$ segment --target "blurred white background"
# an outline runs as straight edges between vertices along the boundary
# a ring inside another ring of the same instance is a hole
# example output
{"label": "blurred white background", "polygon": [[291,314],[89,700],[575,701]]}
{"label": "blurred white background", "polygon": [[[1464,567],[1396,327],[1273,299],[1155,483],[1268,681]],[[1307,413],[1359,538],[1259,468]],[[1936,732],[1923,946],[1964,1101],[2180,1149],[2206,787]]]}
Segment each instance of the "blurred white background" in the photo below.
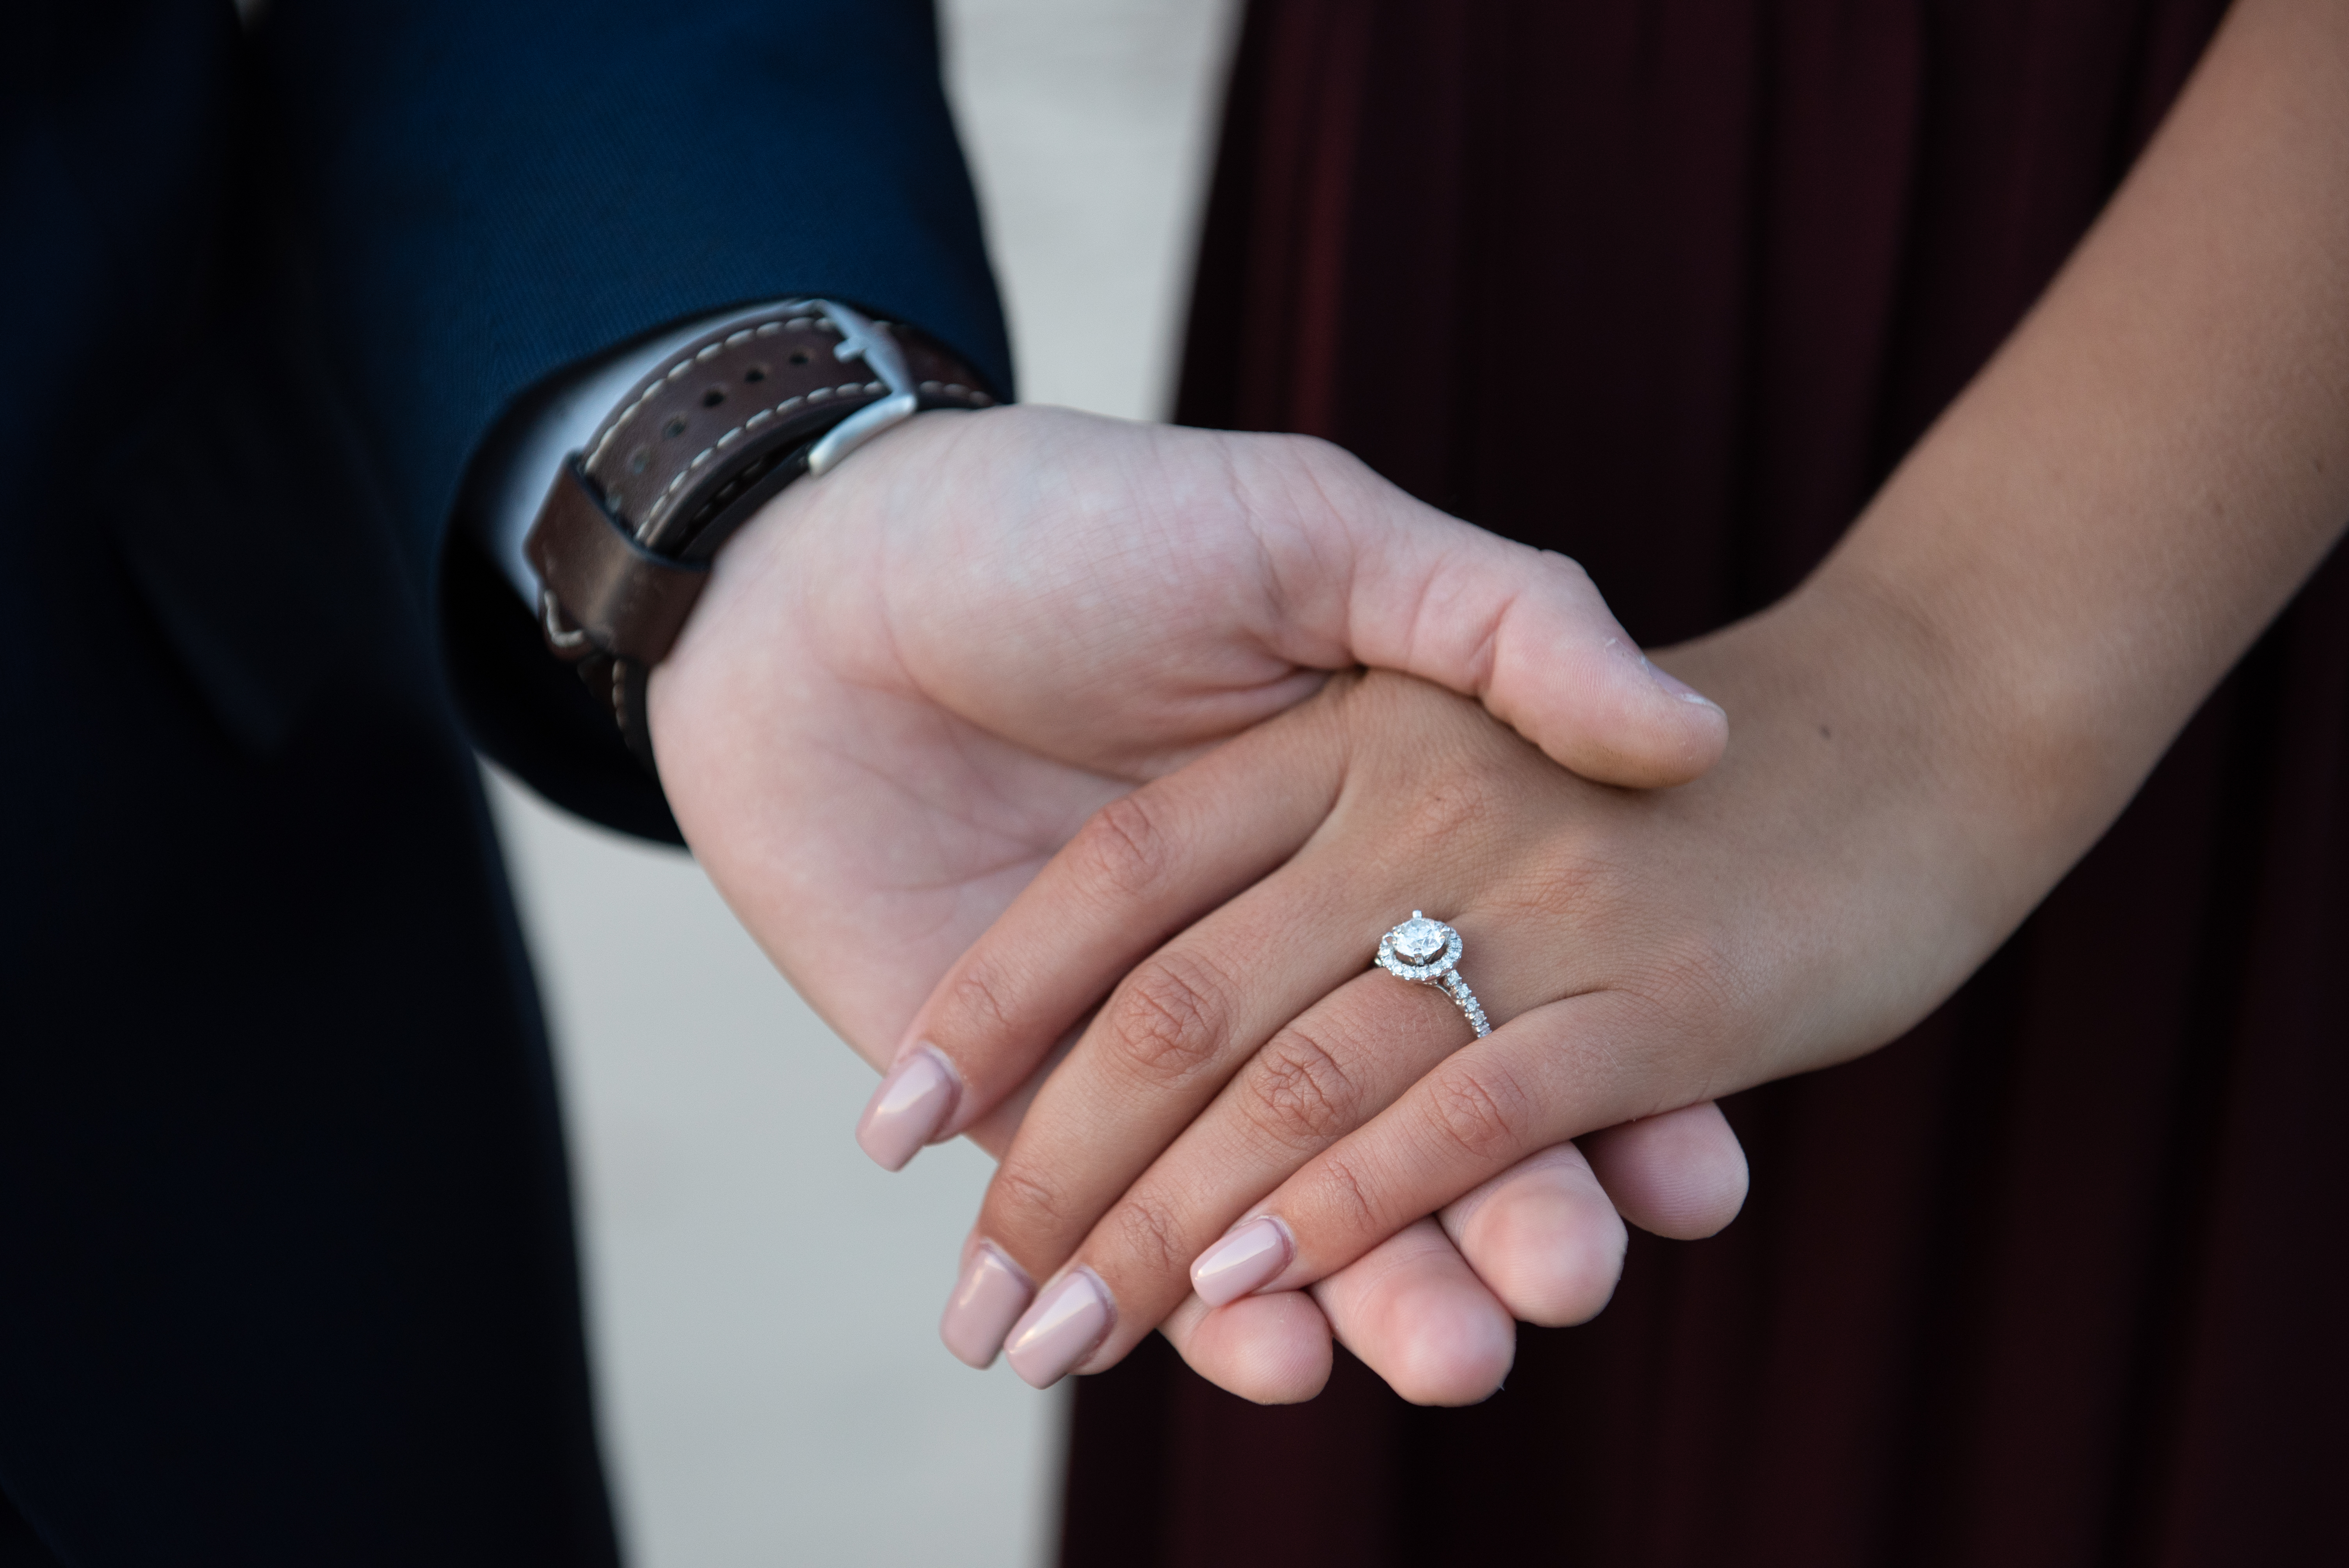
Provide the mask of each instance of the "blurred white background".
{"label": "blurred white background", "polygon": [[[967,1145],[930,1150],[897,1177],[869,1165],[850,1136],[874,1076],[794,997],[688,860],[585,827],[494,776],[491,787],[556,1040],[577,1181],[602,1428],[628,1557],[636,1568],[951,1562],[962,1568],[1044,1563],[1052,1553],[1065,1391],[1037,1396],[1003,1367],[974,1375],[938,1346],[934,1329],[988,1166]],[[1234,0],[942,0],[949,76],[1010,315],[1023,397],[1139,418],[1164,412]]]}

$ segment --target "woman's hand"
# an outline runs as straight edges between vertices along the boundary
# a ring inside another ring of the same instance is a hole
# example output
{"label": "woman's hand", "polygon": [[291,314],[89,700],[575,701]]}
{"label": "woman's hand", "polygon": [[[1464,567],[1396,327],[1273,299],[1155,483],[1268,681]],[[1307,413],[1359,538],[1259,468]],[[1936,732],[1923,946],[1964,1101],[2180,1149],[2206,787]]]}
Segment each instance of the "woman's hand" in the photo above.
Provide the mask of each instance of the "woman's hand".
{"label": "woman's hand", "polygon": [[[2230,14],[2154,143],[2025,324],[1913,452],[1821,571],[1789,601],[1668,661],[1737,715],[1738,738],[1723,765],[1681,789],[1631,796],[1557,772],[1459,699],[1384,676],[1351,683],[1116,806],[1037,882],[935,995],[912,1032],[982,1090],[957,1113],[977,1115],[1003,1079],[1140,957],[1102,934],[1188,925],[1127,978],[1034,1105],[989,1192],[980,1233],[1048,1285],[1012,1336],[1012,1360],[1033,1381],[1112,1361],[1198,1281],[1212,1297],[1317,1281],[1531,1150],[1577,1133],[1857,1054],[1896,1035],[1952,989],[2110,823],[2195,707],[2342,534],[2349,496],[2349,9],[2320,0],[2244,0]],[[1471,1047],[1442,998],[1357,969],[1376,934],[1414,905],[1444,914],[1467,936],[1465,970],[1502,1029]],[[1251,830],[1231,832],[1219,814],[1246,800]]]}
{"label": "woman's hand", "polygon": [[1568,768],[1612,784],[1666,786],[1702,773],[1726,744],[1721,711],[1646,663],[1572,561],[1503,541],[1416,502],[1333,447],[1301,438],[1223,435],[1016,407],[923,416],[875,440],[833,474],[790,487],[719,553],[709,587],[650,687],[651,720],[665,787],[694,852],[756,938],[850,1044],[881,1065],[933,981],[1092,811],[1311,694],[1330,672],[1365,662],[1407,671],[1481,700]]}
{"label": "woman's hand", "polygon": [[[971,1086],[1014,1081],[1038,1040],[1059,1037],[1113,984],[1112,996],[1035,1098],[989,1190],[968,1255],[1007,1263],[1044,1286],[1007,1339],[1013,1366],[1036,1384],[1111,1365],[1168,1315],[1203,1333],[1217,1304],[1320,1283],[1325,1304],[1344,1290],[1331,1277],[1431,1213],[1446,1212],[1498,1173],[1563,1140],[1853,1056],[1897,1036],[1944,997],[2008,932],[2064,866],[1971,791],[1965,733],[1941,725],[1929,660],[1902,656],[1899,617],[1820,593],[1674,656],[1680,667],[1731,696],[1739,727],[1727,758],[1703,779],[1671,791],[1623,792],[1564,773],[1472,704],[1418,682],[1378,673],[1338,679],[1309,703],[1103,810],[944,980],[912,1029]],[[1459,968],[1498,1027],[1481,1042],[1445,995],[1367,967],[1379,935],[1419,907],[1453,923],[1466,941]],[[1398,1388],[1417,1398],[1456,1396],[1464,1380],[1443,1367]],[[1123,934],[1172,927],[1181,934],[1141,956]],[[1226,832],[1223,813],[1244,799],[1255,830]]]}
{"label": "woman's hand", "polygon": [[[714,582],[651,688],[652,728],[670,801],[702,865],[781,969],[853,1045],[879,1063],[945,969],[1097,808],[1311,693],[1330,670],[1365,659],[1411,669],[1484,699],[1569,765],[1625,785],[1668,783],[1698,773],[1718,755],[1726,726],[1718,710],[1649,668],[1573,562],[1503,542],[1420,505],[1322,442],[1146,428],[1049,409],[926,416],[875,441],[833,474],[792,487],[719,554]],[[1504,1185],[1457,1236],[1484,1278],[1506,1281],[1535,1317],[1595,1311],[1611,1287],[1622,1222],[1568,1152]],[[1328,1297],[1338,1331],[1374,1367],[1402,1363],[1419,1342],[1462,1343],[1509,1317],[1450,1239],[1436,1233],[1369,1262],[1352,1294]],[[1717,1111],[1692,1109],[1682,1145],[1630,1140],[1609,1166],[1635,1222],[1685,1231],[1724,1223],[1743,1190],[1743,1159]],[[1256,1398],[1304,1398],[1327,1373],[1330,1328],[1302,1296],[1169,1331],[1203,1372]],[[863,1131],[867,1149],[894,1167],[947,1128],[953,1086],[910,1080],[901,1063]],[[952,1128],[1000,1150],[1019,1111],[1019,1084],[988,1082],[986,1120],[957,1114]],[[1641,1191],[1677,1176],[1713,1194],[1698,1212],[1644,1202]],[[1031,1041],[1017,1078],[1035,1078],[1052,1042]],[[1244,832],[1253,813],[1244,800],[1227,820]]]}

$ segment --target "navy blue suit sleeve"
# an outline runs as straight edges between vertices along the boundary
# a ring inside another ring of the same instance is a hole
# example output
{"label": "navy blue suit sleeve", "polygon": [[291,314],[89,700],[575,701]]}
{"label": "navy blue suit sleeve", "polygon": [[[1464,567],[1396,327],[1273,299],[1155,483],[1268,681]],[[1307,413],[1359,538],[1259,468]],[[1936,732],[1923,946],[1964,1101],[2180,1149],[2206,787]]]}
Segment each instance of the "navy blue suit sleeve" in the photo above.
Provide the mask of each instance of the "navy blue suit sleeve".
{"label": "navy blue suit sleeve", "polygon": [[314,255],[325,335],[378,463],[425,593],[468,455],[505,405],[547,373],[665,323],[730,304],[797,293],[838,294],[926,328],[1009,388],[1009,351],[972,192],[941,89],[934,15],[927,0],[671,0],[656,6],[594,0],[278,0],[264,27],[263,56],[291,156],[295,200]]}
{"label": "navy blue suit sleeve", "polygon": [[418,604],[429,604],[455,705],[475,745],[558,803],[622,830],[677,841],[661,791],[627,757],[607,716],[539,643],[535,624],[473,548],[447,544],[469,458],[518,397],[553,373],[662,325],[732,305],[798,294],[835,295],[922,327],[962,354],[1009,396],[1010,360],[972,191],[943,96],[930,0],[275,0],[254,40],[285,166],[285,194],[308,263],[318,333],[397,529]]}

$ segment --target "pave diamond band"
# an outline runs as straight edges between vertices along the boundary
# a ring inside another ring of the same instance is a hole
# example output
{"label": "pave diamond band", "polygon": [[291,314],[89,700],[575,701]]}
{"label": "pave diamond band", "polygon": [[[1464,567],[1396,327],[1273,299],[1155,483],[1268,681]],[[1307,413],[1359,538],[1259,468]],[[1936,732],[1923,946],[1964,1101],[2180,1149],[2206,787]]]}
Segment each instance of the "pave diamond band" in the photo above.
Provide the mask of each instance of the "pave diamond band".
{"label": "pave diamond band", "polygon": [[1457,931],[1414,910],[1411,918],[1382,935],[1374,963],[1400,979],[1441,987],[1461,1010],[1481,1039],[1492,1033],[1484,1009],[1457,968],[1464,944]]}

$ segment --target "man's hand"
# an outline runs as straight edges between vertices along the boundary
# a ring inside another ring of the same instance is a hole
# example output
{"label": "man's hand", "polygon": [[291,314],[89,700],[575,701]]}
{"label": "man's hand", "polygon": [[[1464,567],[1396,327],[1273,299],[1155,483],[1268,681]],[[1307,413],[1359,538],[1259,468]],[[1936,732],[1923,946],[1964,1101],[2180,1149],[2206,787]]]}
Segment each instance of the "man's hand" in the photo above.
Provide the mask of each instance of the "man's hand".
{"label": "man's hand", "polygon": [[[832,475],[790,488],[720,553],[711,585],[649,692],[655,746],[678,822],[714,882],[787,977],[868,1060],[896,1065],[863,1136],[884,1163],[900,1164],[923,1142],[963,1132],[1000,1151],[1056,1042],[1031,1038],[990,1057],[979,1078],[958,1082],[906,1027],[939,977],[1096,811],[1315,692],[1330,672],[1365,662],[1408,671],[1475,698],[1584,778],[1631,787],[1673,784],[1702,773],[1726,743],[1722,712],[1646,663],[1571,561],[1504,542],[1416,503],[1326,443],[1123,424],[1050,409],[925,416],[877,440]],[[1397,1365],[1413,1338],[1451,1341],[1464,1312],[1506,1334],[1511,1306],[1553,1321],[1603,1305],[1622,1238],[1613,1210],[1578,1189],[1558,1157],[1497,1188],[1480,1221],[1411,1241],[1354,1295],[1321,1297],[1364,1359]],[[1169,1329],[1208,1374],[1258,1398],[1301,1398],[1327,1373],[1327,1331],[1300,1296]],[[1743,1191],[1743,1160],[1716,1110],[1688,1111],[1693,1141],[1635,1138],[1607,1179],[1628,1192],[1671,1190],[1675,1171],[1698,1169],[1711,1198],[1689,1212],[1629,1200],[1631,1218],[1683,1234],[1724,1223]],[[1172,930],[1101,923],[1081,932],[1085,965],[1140,958]],[[1218,815],[1217,830],[1240,841],[1279,826],[1243,800]],[[1129,874],[1150,876],[1149,844],[1134,841]],[[1570,1262],[1544,1273],[1542,1249]],[[1071,997],[1072,1018],[1101,997]]]}

